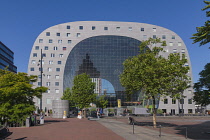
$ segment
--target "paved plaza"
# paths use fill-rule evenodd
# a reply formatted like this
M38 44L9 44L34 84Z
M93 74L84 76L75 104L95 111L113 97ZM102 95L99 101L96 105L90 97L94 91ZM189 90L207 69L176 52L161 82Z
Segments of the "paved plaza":
M91 121L87 119L79 119L75 118L61 119L45 118L45 124L43 125L34 126L29 128L9 128L9 132L8 135L1 139L10 140L126 140L154 140L158 139L165 140L179 140L186 139L186 127L187 129L187 138L189 139L206 140L210 140L210 117L157 117L157 124L162 126L161 131L161 138L160 135L159 128L154 129L152 126L152 117L135 117L136 122L133 130L133 126L128 124L127 117L109 117L105 118L97 119Z

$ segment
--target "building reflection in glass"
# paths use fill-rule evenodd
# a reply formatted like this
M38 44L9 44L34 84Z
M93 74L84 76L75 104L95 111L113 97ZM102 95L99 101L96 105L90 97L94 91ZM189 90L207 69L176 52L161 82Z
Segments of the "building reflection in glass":
M66 63L64 73L64 91L68 87L72 88L74 76L83 73L89 74L91 78L96 78L102 80L107 80L111 84L113 88L112 93L106 91L106 96L109 97L112 105L115 106L117 105L117 99L121 99L123 103L125 100L125 89L121 85L119 80L119 76L123 70L123 63L126 59L139 53L139 49L140 41L133 38L122 36L104 35L106 36L97 36L88 38L80 42L73 48L68 57ZM103 85L99 85L100 89L99 89L101 96L104 92ZM135 94L132 98L133 101L138 99L138 94Z

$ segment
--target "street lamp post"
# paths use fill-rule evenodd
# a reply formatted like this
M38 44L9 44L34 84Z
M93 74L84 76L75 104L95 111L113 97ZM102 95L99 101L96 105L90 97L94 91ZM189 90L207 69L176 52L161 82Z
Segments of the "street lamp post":
M40 78L41 78L40 81L40 87L42 87L42 74L43 74L42 61L43 57L42 52L42 48L41 50L41 56L40 69L40 75L41 73ZM42 94L41 92L40 105L40 109L42 112Z

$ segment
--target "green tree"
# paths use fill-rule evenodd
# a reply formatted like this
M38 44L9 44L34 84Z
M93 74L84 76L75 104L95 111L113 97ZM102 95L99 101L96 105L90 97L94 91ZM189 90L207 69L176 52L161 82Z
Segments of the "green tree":
M105 95L102 96L101 96L97 99L96 100L96 106L100 108L106 108L107 104L108 104L108 100L105 100Z
M95 83L93 83L89 75L88 75L84 73L79 75L78 75L74 77L72 91L72 100L74 100L76 106L81 109L84 109L87 110L85 109L91 105L89 104L95 102L96 98L96 94L94 93Z
M23 122L34 110L35 112L35 106L33 100L34 96L38 97L39 98L41 97L41 93L46 91L48 89L45 87L41 87L33 88L31 82L36 82L37 80L37 76L29 76L25 73L17 73L17 74L6 70L2 70L0 68L0 113L1 123L5 124L6 127L9 121L10 122L14 122L12 121L19 123Z
M197 33L193 34L193 37L190 38L193 39L193 43L195 43L200 42L200 46L204 45L210 42L210 20L207 20L204 24L203 26L199 27L197 27ZM210 1L205 1L203 2L207 5L201 10L204 11L210 8ZM209 17L210 17L210 11L206 11L206 16Z
M120 76L120 81L121 83L129 93L127 94L131 94L137 91L143 91L147 98L152 99L153 105L153 124L156 128L156 107L155 109L156 100L154 99L161 97L169 96L173 98L180 98L183 92L188 86L190 81L189 76L185 75L188 73L189 67L184 66L187 61L184 55L182 56L178 53L169 54L167 59L160 54L164 53L162 47L155 47L158 45L164 46L167 44L159 39L153 39L151 38L146 41L143 41L140 45L140 54L124 61L124 68L123 72ZM148 49L148 47L153 49Z
M62 98L61 96L61 100L69 100L69 106L72 107L76 107L75 104L75 102L73 98L71 89L70 88L66 88L66 90L64 92Z
M202 106L206 106L210 104L210 63L207 63L204 68L204 70L203 70L199 73L200 77L198 82L194 84L194 90L195 90L193 99L196 103L197 104L201 105Z

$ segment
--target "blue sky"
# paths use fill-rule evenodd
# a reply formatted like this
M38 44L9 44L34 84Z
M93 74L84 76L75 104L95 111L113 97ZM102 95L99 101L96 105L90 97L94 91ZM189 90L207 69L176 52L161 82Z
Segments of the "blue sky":
M139 22L153 24L167 28L177 33L184 41L188 49L191 59L194 82L196 82L199 78L198 74L203 68L206 63L210 62L209 48L209 44L199 48L199 44L192 44L193 41L189 38L196 32L196 27L203 25L206 20L205 13L201 10L205 5L202 0L76 0L12 0L1 0L0 17L0 40L15 53L15 64L18 68L18 72L27 72L27 66L31 49L36 38L41 32L47 28L61 23L77 21L116 21Z

